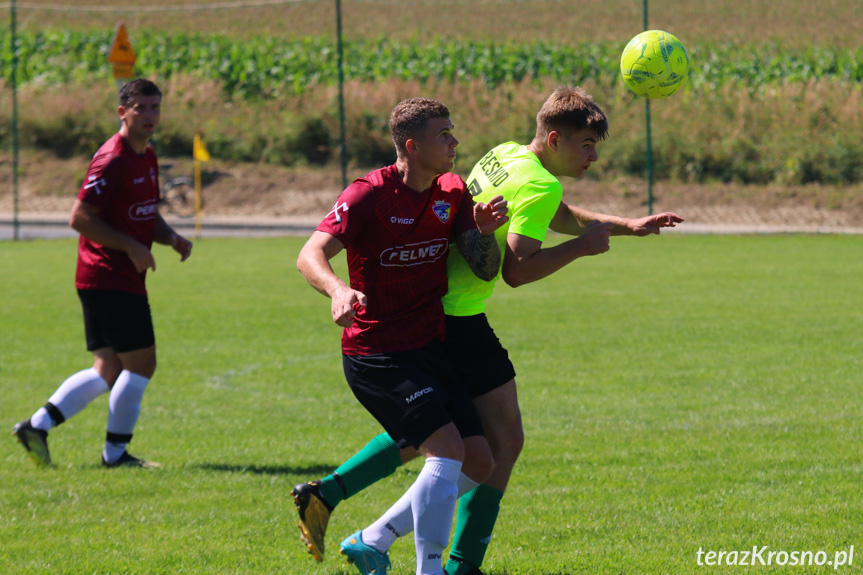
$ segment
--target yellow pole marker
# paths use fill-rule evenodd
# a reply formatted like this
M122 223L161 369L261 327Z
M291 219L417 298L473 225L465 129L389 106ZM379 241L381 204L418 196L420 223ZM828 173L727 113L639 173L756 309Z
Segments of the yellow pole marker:
M202 140L200 133L196 133L194 137L193 146L194 167L195 175L195 219L196 237L200 236L201 226L201 192L202 188L201 179L201 162L210 161L210 156Z

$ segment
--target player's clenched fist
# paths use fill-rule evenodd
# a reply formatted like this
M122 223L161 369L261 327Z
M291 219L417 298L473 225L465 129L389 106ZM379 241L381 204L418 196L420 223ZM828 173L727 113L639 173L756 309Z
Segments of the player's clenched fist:
M351 326L358 309L367 305L367 298L362 292L356 291L346 286L336 291L332 297L332 305L331 309L334 322L342 327L346 328Z
M586 226L584 231L579 237L583 242L584 255L596 255L607 252L610 248L610 240L611 233L614 228L614 224L607 222L592 221Z
M488 203L477 202L474 206L474 213L475 221L480 232L484 235L491 235L497 229L510 219L507 215L508 209L506 200L500 194L491 199Z

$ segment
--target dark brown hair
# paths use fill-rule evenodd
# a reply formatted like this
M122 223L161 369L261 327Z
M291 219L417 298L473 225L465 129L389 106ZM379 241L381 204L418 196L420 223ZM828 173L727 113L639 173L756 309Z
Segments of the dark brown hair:
M392 139L397 151L401 153L405 151L407 140L417 136L418 132L423 128L430 119L450 117L449 109L441 102L435 99L418 97L402 101L392 111L389 123Z
M153 96L163 96L156 84L148 80L139 78L126 83L119 91L119 105L125 108L129 106L133 100L140 96L148 97Z

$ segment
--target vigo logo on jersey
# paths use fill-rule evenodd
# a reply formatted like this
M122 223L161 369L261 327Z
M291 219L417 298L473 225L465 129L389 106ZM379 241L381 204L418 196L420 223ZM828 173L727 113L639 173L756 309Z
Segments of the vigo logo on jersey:
M442 257L447 253L448 247L448 239L442 238L424 242L389 248L381 253L381 266L393 266L404 267L425 264L434 262Z
M155 218L157 211L157 203L153 200L149 200L147 201L132 205L129 210L129 218L133 220L139 221L153 219Z

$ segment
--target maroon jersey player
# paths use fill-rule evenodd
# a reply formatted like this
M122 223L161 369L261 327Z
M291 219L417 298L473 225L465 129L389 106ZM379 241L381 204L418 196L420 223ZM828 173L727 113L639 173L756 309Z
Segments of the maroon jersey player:
M417 554L417 573L442 574L441 553L447 544L457 496L483 481L494 465L473 403L457 381L452 364L443 350L444 317L441 299L447 288L446 257L451 245L458 248L476 275L489 281L497 272L501 257L492 233L506 221L506 203L500 198L474 205L460 177L448 173L453 167L457 144L448 110L439 100L415 98L399 103L391 114L390 127L397 154L396 164L370 173L348 187L305 245L298 258L298 268L311 285L331 299L332 320L344 328L342 336L343 367L349 386L358 400L392 436L417 449L426 461L414 484L378 521L346 538L341 547L349 561L384 574L389 563L382 538L414 531ZM345 249L349 271L349 285L334 273L329 261Z
M153 242L169 245L185 260L191 253L192 243L176 233L159 214L158 164L149 142L159 122L162 96L157 86L150 81L139 79L127 83L120 91L120 130L99 149L91 163L72 210L70 226L80 234L75 284L83 310L87 349L93 353L94 365L67 378L43 406L28 419L15 425L13 433L37 463L51 464L47 443L48 431L77 414L99 395L110 393L107 432L101 460L106 467L125 466L150 467L156 465L130 455L126 450L140 413L141 400L156 366L155 336L145 284L146 270L157 268L151 249Z
M94 156L78 196L79 201L99 211L99 218L113 228L123 233L149 249L153 242L159 200L158 173L158 162L152 149L148 144L143 155L133 150L126 137L118 132L106 142ZM77 289L90 289L113 290L146 295L145 280L146 269L139 273L135 264L124 251L104 245L83 234L79 238L79 253L75 284Z
M334 208L316 229L332 236L345 246L351 286L366 296L366 306L355 306L353 320L345 329L342 336L342 353L364 355L421 348L431 340L442 339L444 326L441 298L447 290L446 261L450 239L477 228L473 216L473 204L459 176L447 173L435 177L428 190L420 195L403 182L395 164L354 181L340 196Z

